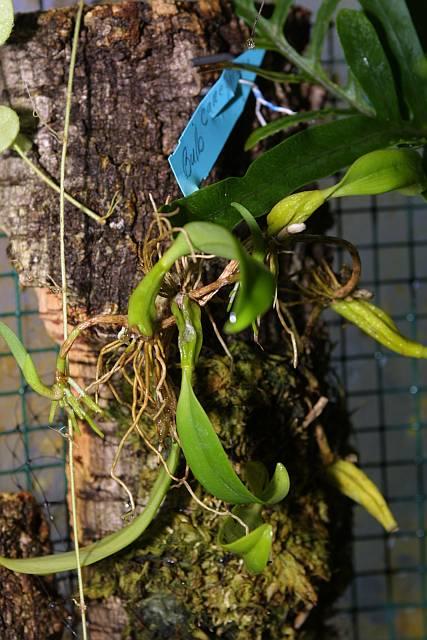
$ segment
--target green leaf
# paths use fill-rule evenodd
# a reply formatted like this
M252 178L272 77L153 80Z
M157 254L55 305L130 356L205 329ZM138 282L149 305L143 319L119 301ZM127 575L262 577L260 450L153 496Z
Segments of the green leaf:
M369 116L374 115L372 108L363 100L356 100L352 94L348 94L342 86L333 81L315 58L301 55L290 43L283 33L271 19L269 20L258 14L252 2L244 0L235 0L236 9L238 13L247 23L250 28L256 19L257 32L256 45L258 47L276 51L297 67L300 73L307 77L314 83L323 85L336 99L346 101L359 112ZM324 21L320 20L318 25L324 25Z
M149 495L148 500L143 512L135 518L132 523L118 531L109 535L102 539L85 547L80 548L80 566L85 567L106 558L123 549L135 541L147 528L154 518L166 494L171 482L171 478L162 465L158 476ZM76 569L76 559L74 551L64 553L49 555L41 557L24 559L11 559L0 556L0 565L19 573L42 575L67 571ZM180 449L178 445L174 443L171 448L167 463L170 474L174 473L178 465Z
M234 553L242 557L248 571L254 574L262 573L270 557L273 537L273 532L271 526L263 522L261 515L262 506L258 504L250 505L238 505L232 509L233 515L239 518L249 528L248 534L241 524L233 517L227 517L220 528L218 536L218 541L224 550L230 552ZM256 466L259 463L252 463Z
M249 533L233 540L233 536L227 529L229 525L234 522L231 517L226 520L220 533L219 541L223 549L226 551L234 553L242 557L247 570L254 575L261 573L265 568L271 555L271 551L273 538L273 530L271 525L264 523ZM232 538L231 542L224 542L228 538Z
M192 387L192 378L199 341L197 334L201 335L201 325L197 319L197 324L193 322L194 315L189 310L196 304L187 300L180 308L175 302L171 308L177 320L182 373L181 388L176 409L176 426L182 448L187 462L194 476L209 493L220 499L233 504L273 504L282 500L289 490L289 479L285 466L278 464L272 479L261 496L256 496L247 488L236 474L206 413L197 398Z
M271 22L275 25L280 33L282 33L290 10L294 0L276 0L275 7L271 18Z
M343 317L357 326L368 335L391 350L405 356L417 358L427 358L427 347L417 342L410 340L402 335L393 321L384 311L367 301L354 299L355 300L346 300L334 301L331 305L331 309L338 313Z
M1 104L0 109L0 153L1 153L10 147L15 140L19 132L20 123L19 122L19 118L15 111L8 107Z
M261 141L266 138L304 122L310 122L336 115L351 115L355 112L350 110L328 108L320 110L305 112L300 112L294 115L284 116L270 122L266 125L258 128L250 134L245 144L245 150L249 150Z
M388 147L406 138L404 128L397 129L384 122L362 116L356 116L312 127L292 136L261 156L252 163L244 177L240 178L229 178L203 188L191 195L176 201L164 209L171 211L178 207L180 211L175 220L177 225L182 225L191 220L207 220L231 228L239 221L239 215L231 206L231 202L238 202L249 209L255 217L268 213L277 202L305 185L324 177L329 176L349 165L362 155L375 149ZM414 135L408 132L407 136Z
M379 38L372 24L363 12L345 9L339 12L337 18L337 28L347 63L369 99L376 112L378 118L389 120L399 121L400 115L398 100L391 68Z
M366 102L367 99L358 81L355 77L350 68L347 68L347 81L344 89L347 95L352 101L359 102Z
M35 392L44 397L54 400L59 399L54 387L47 387L41 380L38 374L33 361L31 357L19 339L9 327L0 321L0 336L2 336L11 352L20 369L27 383Z
M376 486L364 472L349 461L343 460L338 460L325 467L327 479L333 485L342 493L365 508L389 533L397 530L397 524L383 496Z
M324 42L331 25L331 21L336 8L340 1L341 0L323 0L320 7L317 12L310 36L310 42L307 51L306 56L311 59L316 63L320 62Z
M404 0L395 0L387 2L383 0L359 0L368 17L380 23L387 42L399 68L401 85L403 89L403 96L409 107L416 122L422 124L427 123L427 83L420 82L415 71L419 62L423 57L423 50L406 4Z
M4 44L9 37L11 33L13 27L14 21L14 10L12 0L0 0L0 45Z
M181 389L178 402L176 416L177 429L183 451L187 462L193 474L203 487L211 494L220 499L233 504L243 504L261 502L245 486L237 476L216 434L208 417L193 391L191 383L191 375L183 369Z
M243 19L249 24L253 24L258 14L258 12L253 1L254 0L234 0L234 5L236 14Z
M130 297L128 311L129 327L136 326L146 336L153 335L156 314L155 301L166 273L171 269L175 261L184 255L190 255L193 249L204 253L211 254L231 260L235 259L239 262L240 278L240 289L225 328L229 333L240 331L251 325L253 321L271 307L275 292L275 281L269 270L262 264L249 255L238 240L229 231L215 224L204 222L193 222L186 225L171 246L138 285Z
M231 206L238 211L246 223L250 231L252 240L252 256L259 262L263 263L265 259L266 249L262 232L256 220L247 209L238 203L232 202Z
M275 504L283 500L289 492L290 486L290 481L288 473L285 467L282 463L277 463L274 474L263 491L259 495L260 498L263 504L270 505Z

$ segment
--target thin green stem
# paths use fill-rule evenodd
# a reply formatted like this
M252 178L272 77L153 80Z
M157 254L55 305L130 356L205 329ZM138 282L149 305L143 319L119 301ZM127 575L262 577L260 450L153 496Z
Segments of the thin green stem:
M29 158L19 145L18 143L14 143L12 147L13 149L36 175L40 178L51 188L58 193L60 193L60 186L44 172ZM100 224L105 224L107 216L101 216L97 214L92 210L77 200L71 195L64 191L64 198L81 211Z
M68 336L68 316L67 281L65 251L65 183L66 162L68 143L74 75L77 54L80 29L84 5L84 0L79 0L75 23L66 94L66 101L64 119L63 141L60 170L60 204L59 208L60 228L60 254L62 297L63 326L64 342ZM69 417L68 424L68 431L69 437L68 456L70 491L72 520L74 535L74 547L76 560L79 595L79 606L81 614L83 640L87 640L87 632L86 609L80 557L77 511L74 468L74 435L72 421Z

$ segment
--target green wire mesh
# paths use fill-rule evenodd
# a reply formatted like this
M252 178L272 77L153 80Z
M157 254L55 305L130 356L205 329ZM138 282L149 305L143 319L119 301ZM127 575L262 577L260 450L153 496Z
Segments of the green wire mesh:
M24 490L33 493L44 506L46 516L52 525L52 534L56 547L63 547L68 537L68 532L65 502L66 485L65 468L65 440L60 433L47 425L48 403L29 389L9 352L0 350L0 370L1 374L0 399L0 491ZM17 274L11 270L6 256L7 238L1 233L0 238L0 284L1 288L0 319L11 327L24 343L47 381L53 377L57 348L46 334L38 313L35 294L30 290L21 291Z
M338 622L345 630L344 638L386 640L418 640L427 638L427 601L425 515L425 455L427 403L426 387L423 383L427 369L426 363L402 358L388 352L360 334L356 328L331 322L331 331L338 343L334 353L335 365L348 395L348 406L353 415L355 449L359 452L361 465L383 491L400 525L400 530L392 536L385 535L361 508L355 508L354 549L355 576L351 587L338 606ZM364 267L361 285L375 293L375 300L389 312L406 335L425 342L426 311L425 298L427 270L422 258L427 244L427 207L418 201L393 197L360 201L360 206L345 206L344 202L337 204L338 219L336 232L359 246Z

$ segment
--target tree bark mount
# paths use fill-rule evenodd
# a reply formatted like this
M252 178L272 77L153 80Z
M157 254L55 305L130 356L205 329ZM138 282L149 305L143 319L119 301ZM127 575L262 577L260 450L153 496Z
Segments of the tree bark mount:
M80 37L73 98L66 187L68 192L101 215L106 213L116 193L120 198L115 213L102 227L68 204L66 210L66 260L70 297L70 317L73 324L97 313L125 312L129 295L139 278L138 248L151 217L150 193L158 204L179 194L167 160L198 101L207 78L190 64L193 57L223 51L237 54L243 49L248 33L234 16L227 0L184 1L156 0L87 7ZM269 586L242 575L236 559L223 559L223 573L218 572L218 562L205 553L202 541L188 531L192 524L206 539L209 522L191 514L184 497L175 500L182 513L174 520L163 519L147 542L149 552L126 553L91 575L89 614L92 640L207 638L220 636L227 639L298 638L303 619L317 603L321 583L328 584L336 567L328 551L345 519L338 518L333 532L325 494L317 488L306 502L300 497L289 506L290 514L278 516L277 527L288 530L289 541L282 570L287 580L272 580ZM29 156L48 174L58 180L66 80L74 21L74 10L59 10L19 17L12 39L0 51L2 74L0 99L21 112L22 120L33 132L34 147ZM14 154L6 154L0 160L0 199L8 205L0 209L0 226L10 238L10 256L24 286L37 287L40 310L50 334L61 342L60 301L54 285L59 282L58 199ZM102 441L84 429L76 452L77 493L81 543L86 544L122 526L125 497L121 488L110 478L109 471L119 440L117 423L110 421L101 425L107 437ZM126 446L118 473L143 506L155 462L152 455ZM82 385L93 379L97 348L113 335L98 333L80 340L70 355L71 374ZM249 158L228 145L212 178L242 172ZM307 408L304 397L296 399L311 377L307 373L288 377L296 397L288 421L302 421ZM287 90L292 107L316 105L319 98L317 90ZM308 21L306 12L296 9L291 22L294 37L303 46L307 38ZM193 546L204 551L193 560L200 565L195 574L184 568L169 572ZM295 428L295 454L309 456L309 436ZM208 393L219 393L223 373L209 380ZM188 534L181 550L170 529L179 537ZM228 605L215 602L223 596L222 583L229 600ZM201 601L193 602L188 594L203 592ZM221 359L209 365L224 371ZM314 385L311 402L322 390ZM237 380L228 380L224 388L230 390ZM251 116L238 125L251 127ZM317 541L300 532L311 530ZM239 629L239 607L245 608ZM37 112L36 128L30 113ZM186 570L189 576L188 584L182 581ZM205 567L208 580L201 579ZM245 454L249 445L240 447Z
M0 635L3 640L38 640L42 638L49 640L60 640L62 636L64 618L68 615L62 604L54 594L52 580L15 573L0 567ZM49 527L33 497L27 493L22 492L17 494L0 494L0 555L11 557L24 558L50 552L49 535Z

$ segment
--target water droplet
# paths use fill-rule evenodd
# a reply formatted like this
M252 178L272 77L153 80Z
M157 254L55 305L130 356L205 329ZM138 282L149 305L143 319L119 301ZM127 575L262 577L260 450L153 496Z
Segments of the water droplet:
M254 49L255 47L255 42L253 38L249 38L246 42L246 48L249 49Z
M417 394L419 390L417 386L416 385L412 385L409 389L409 391L411 395L415 395Z
M413 322L415 319L415 315L412 313L408 313L406 316L406 320L410 322Z
M235 324L237 322L237 318L235 313L231 312L229 318L229 320L231 324Z

